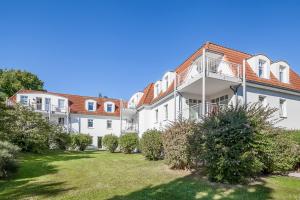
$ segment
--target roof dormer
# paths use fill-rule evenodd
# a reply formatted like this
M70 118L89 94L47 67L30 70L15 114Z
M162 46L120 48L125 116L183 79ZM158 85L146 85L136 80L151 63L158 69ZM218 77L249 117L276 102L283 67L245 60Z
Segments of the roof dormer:
M259 78L263 78L268 79L270 78L270 68L271 62L269 58L263 55L257 55L252 57L247 60L248 63L252 69L256 74Z
M128 103L128 107L131 108L136 108L136 107L138 104L144 93L142 92L138 92L133 95L132 96L129 101Z
M271 71L277 79L281 82L285 83L289 83L289 72L290 66L284 61L280 61L276 62L275 61L272 65L271 63Z
M154 98L158 96L161 92L161 85L162 81L160 80L158 81L154 84Z
M86 110L91 112L95 112L97 107L97 102L96 101L92 99L89 99L85 101L85 106Z
M162 80L161 84L161 88L163 92L167 90L169 88L175 77L175 73L173 72L169 72L171 71L167 72L166 72L163 77Z

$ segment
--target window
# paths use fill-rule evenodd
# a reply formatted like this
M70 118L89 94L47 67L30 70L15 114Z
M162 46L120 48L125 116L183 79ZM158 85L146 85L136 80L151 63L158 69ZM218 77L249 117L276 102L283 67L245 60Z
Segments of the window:
M167 90L169 86L169 84L168 75L167 77L166 75L165 80L165 84Z
M279 102L279 113L280 117L284 118L287 117L286 101L285 99L280 99Z
M107 129L112 129L112 120L107 120Z
M113 112L112 109L113 105L112 107L112 104L107 104L107 110L106 108L107 112Z
M284 71L285 73L285 67L281 66L279 68L279 80L282 82L286 81L285 80L285 76Z
M63 109L64 108L65 100L63 99L58 99L58 108Z
M164 106L165 110L165 120L168 120L168 104L167 104Z
M259 100L258 98L260 105L265 106L266 106L266 97L264 96L259 96Z
M88 128L93 128L94 127L93 124L93 119L88 119Z
M63 117L59 117L58 120L58 124L60 125L64 125L64 118Z
M45 98L45 109L46 111L50 111L50 109L51 99L49 98Z
M160 94L159 93L159 84L158 84L155 86L156 90L156 95Z
M94 111L94 103L92 102L88 102L88 111Z
M20 103L23 105L28 105L28 96L21 95L20 98Z
M258 72L258 76L260 77L264 77L264 67L265 61L261 60L259 60Z
M97 137L98 139L98 144L97 144L99 149L102 149L102 137Z
M155 121L157 124L158 120L158 109L156 109L155 112Z
M229 99L228 95L225 95L217 98L215 98L211 100L211 103L221 105L227 105L229 100Z

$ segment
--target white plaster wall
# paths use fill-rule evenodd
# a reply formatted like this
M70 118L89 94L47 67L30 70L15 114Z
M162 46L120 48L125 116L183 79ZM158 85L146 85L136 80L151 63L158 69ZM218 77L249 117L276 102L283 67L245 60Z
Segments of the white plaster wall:
M282 121L277 124L277 126L279 126L290 129L300 129L299 117L300 111L300 96L293 95L281 93L273 91L267 90L251 87L247 87L247 103L253 103L258 101L259 95L266 96L266 100L270 107L276 108L279 109L279 100L281 99L285 99L286 101L287 114L287 118L282 118ZM274 116L274 117L279 118L279 112L277 111Z
M138 111L138 116L139 114L138 118L139 122L138 120L139 126L139 136L141 137L144 132L149 129L154 128L151 125L153 120L154 120L152 116L151 115L151 109L149 108L142 108L142 109Z
M119 117L107 116L86 115L75 114L71 114L70 117L70 122L71 130L75 132L79 132L81 133L88 134L93 137L93 146L97 147L98 136L102 136L102 137L107 134L111 134L112 133L118 136L120 135L120 121ZM93 119L94 124L94 128L88 128L88 119ZM107 120L112 120L112 127L111 129L107 129Z

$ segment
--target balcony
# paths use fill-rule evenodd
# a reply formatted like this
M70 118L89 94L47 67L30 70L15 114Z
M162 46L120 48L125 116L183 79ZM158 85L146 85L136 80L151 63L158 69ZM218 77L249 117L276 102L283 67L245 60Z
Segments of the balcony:
M190 66L181 72L178 73L176 78L177 89L182 92L197 93L201 92L202 88L202 81L199 81L205 76L206 78L206 85L208 88L207 92L214 94L223 90L230 87L232 85L236 85L242 83L242 79L243 75L242 70L242 66L239 64L226 61L223 60L222 57L215 57L205 56L205 61L203 64L203 57L201 56L193 62L192 62ZM203 69L205 68L205 74Z
M27 106L31 108L35 111L44 113L59 114L67 114L68 112L68 108L64 106L53 105L47 104L43 103L45 104L39 103L29 103Z

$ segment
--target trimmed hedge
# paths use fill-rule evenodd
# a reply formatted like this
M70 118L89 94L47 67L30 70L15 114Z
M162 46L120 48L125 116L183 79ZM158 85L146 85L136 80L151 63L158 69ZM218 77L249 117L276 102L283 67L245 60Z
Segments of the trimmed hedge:
M162 140L162 132L155 129L151 130L149 130L143 133L142 137L140 141L140 145L142 152L146 159L151 160L157 160L162 158L163 149Z
M132 153L134 150L138 148L139 140L138 134L136 133L126 133L122 135L121 134L119 141L120 146L120 150L125 153L128 154Z
M112 153L115 152L118 146L118 138L117 136L112 134L107 134L109 135L105 135L103 138L103 141L102 141L104 148L105 146L107 150Z

